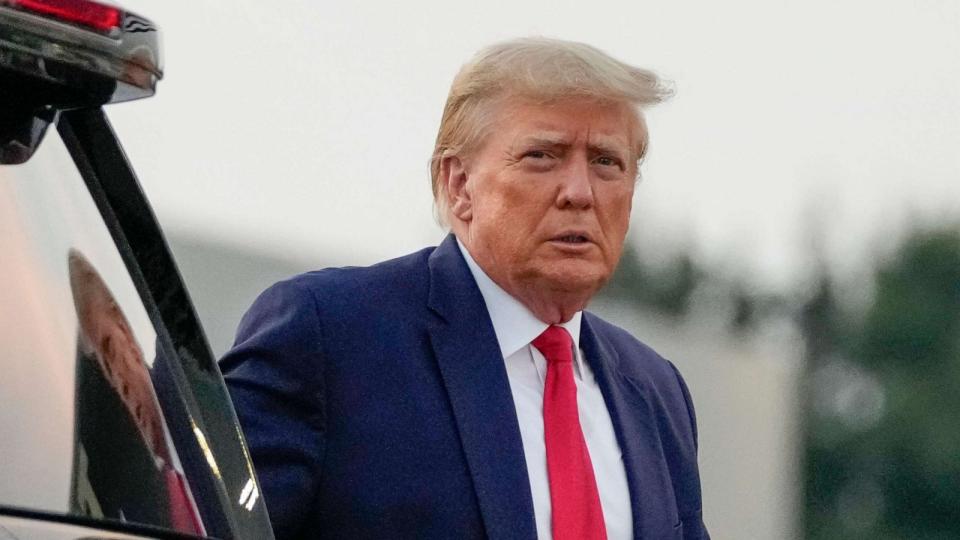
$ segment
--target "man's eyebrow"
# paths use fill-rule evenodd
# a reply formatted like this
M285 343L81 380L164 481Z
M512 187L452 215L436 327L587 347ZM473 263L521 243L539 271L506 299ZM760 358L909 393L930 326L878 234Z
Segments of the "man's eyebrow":
M588 145L588 149L591 153L606 154L621 156L625 154L629 154L629 150L626 145L617 144L613 142L601 141L603 142L592 142Z
M552 147L563 146L568 146L572 144L568 137L560 133L536 133L518 137L515 143L519 146L548 146Z
M598 137L589 141L587 146L589 151L593 153L610 154L625 158L633 153L628 142L618 137Z
M645 150L645 143L638 153L638 148L631 148L628 142L620 137L610 136L600 136L589 141L587 146L589 151L596 154L609 154L618 156L625 159L631 155L638 154L636 159L641 159ZM518 136L513 147L570 147L573 143L566 134L560 133L541 132Z

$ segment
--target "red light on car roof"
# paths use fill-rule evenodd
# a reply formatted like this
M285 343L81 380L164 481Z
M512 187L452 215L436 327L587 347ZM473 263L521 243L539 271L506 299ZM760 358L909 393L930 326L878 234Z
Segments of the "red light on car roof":
M108 32L119 27L122 19L122 12L117 8L88 0L13 0L13 5L25 10L62 21L86 26L102 32Z

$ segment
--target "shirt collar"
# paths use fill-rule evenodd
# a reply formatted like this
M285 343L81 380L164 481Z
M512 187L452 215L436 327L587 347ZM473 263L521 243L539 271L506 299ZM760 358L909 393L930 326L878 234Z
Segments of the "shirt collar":
M462 243L457 239L458 246L477 284L486 305L502 354L505 359L530 343L550 325L539 320L529 309L494 282L479 266ZM572 337L575 351L579 350L580 331L582 312L578 310L570 320L559 325L567 330ZM580 355L575 353L578 363Z

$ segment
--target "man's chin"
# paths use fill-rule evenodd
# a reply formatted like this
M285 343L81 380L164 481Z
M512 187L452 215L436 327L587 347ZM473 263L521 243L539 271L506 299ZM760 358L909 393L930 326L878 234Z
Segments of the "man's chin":
M592 262L575 260L566 260L549 266L543 273L542 279L554 291L572 294L581 294L590 297L607 281L609 274L605 269L599 268L597 264Z

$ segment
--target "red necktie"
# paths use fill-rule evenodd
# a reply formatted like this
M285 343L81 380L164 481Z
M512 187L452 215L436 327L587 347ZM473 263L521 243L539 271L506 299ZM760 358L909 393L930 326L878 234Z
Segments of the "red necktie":
M550 326L531 343L546 357L548 362L543 409L547 465L551 499L552 529L554 540L606 540L605 526L598 492L588 449L580 426L573 369L573 345L571 337L563 327Z

